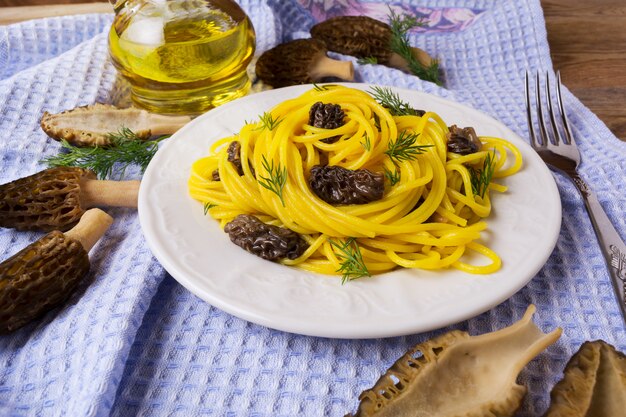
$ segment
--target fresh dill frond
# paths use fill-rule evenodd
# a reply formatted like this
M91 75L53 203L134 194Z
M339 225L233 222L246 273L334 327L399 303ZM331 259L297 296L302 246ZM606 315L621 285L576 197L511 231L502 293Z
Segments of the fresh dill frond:
M204 202L204 215L207 215L208 211L212 208L217 207L217 204L214 204L210 202L206 202L205 204Z
M283 208L285 205L282 192L287 179L287 168L282 168L280 163L274 166L274 160L270 163L264 155L262 157L262 165L269 177L260 176L258 181L260 185L277 195L281 201Z
M130 165L138 165L143 173L158 149L158 142L170 136L165 136L149 141L140 139L133 131L123 126L119 131L108 135L111 141L107 147L77 147L62 139L61 145L64 152L43 159L42 162L51 167L62 166L74 166L92 170L101 179L114 177L120 179L124 177L125 171Z
M350 237L344 243L329 240L331 246L340 252L335 254L342 260L340 268L336 271L342 273L342 284L352 280L371 275L365 264L358 244L355 238Z
M408 103L402 100L397 93L394 92L391 88L385 87L373 86L369 92L369 93L379 104L388 109L392 116L420 115L419 111L415 109Z
M276 119L272 116L271 112L265 112L260 116L259 117L261 125L259 128L261 130L266 129L270 131L271 131L275 128L281 123L283 119Z
M389 19L389 23L392 33L389 46L390 50L396 53L406 60L410 71L421 79L433 82L438 85L442 85L439 75L439 66L437 61L433 60L432 64L428 66L423 65L413 54L408 38L408 32L415 27L425 26L425 22L413 16L405 14L399 15L390 9Z
M364 137L364 139L362 143L361 141L361 146L367 151L371 151L371 141L368 135L366 134Z
M482 169L475 169L472 167L468 167L471 179L472 191L474 195L478 195L483 198L488 188L495 170L496 165L495 152L491 153L488 153L484 160Z
M401 173L398 169L397 166L394 171L389 170L385 165L384 170L384 174L385 176L388 180L391 186L395 185L400 181L401 177Z
M317 83L313 83L314 89L315 90L320 92L329 90L329 88L325 86L316 84Z
M375 57L372 56L368 57L358 58L357 63L361 65L371 65L378 64L378 59Z
M390 158L395 163L416 159L418 155L423 153L425 150L433 145L421 145L415 144L419 135L418 133L411 133L405 130L398 133L397 140L388 142L388 148L385 152Z

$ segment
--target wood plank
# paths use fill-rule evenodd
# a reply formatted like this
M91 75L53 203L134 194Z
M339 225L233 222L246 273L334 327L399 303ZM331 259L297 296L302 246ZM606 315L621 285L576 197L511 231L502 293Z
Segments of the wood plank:
M112 6L108 3L67 4L61 5L31 6L7 7L2 7L0 15L0 25L4 25L32 19L76 14L99 13L112 13Z
M626 141L626 42L626 3L622 0L542 0L548 37L554 69L561 71L563 83L622 140Z

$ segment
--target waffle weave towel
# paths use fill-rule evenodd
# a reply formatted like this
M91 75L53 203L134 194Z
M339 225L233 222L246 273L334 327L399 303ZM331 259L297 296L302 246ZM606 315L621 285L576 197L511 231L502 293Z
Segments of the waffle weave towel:
M91 254L90 281L65 305L13 334L0 337L0 416L197 416L341 416L356 409L358 393L372 386L382 372L411 346L452 328L476 334L499 329L519 319L530 302L537 305L536 321L545 331L560 326L565 330L561 340L524 368L519 380L530 389L519 416L539 416L548 406L550 389L559 378L566 361L583 341L602 338L626 352L626 334L601 254L580 198L568 180L556 175L563 204L563 223L557 247L545 266L527 286L501 305L470 320L431 333L377 340L343 340L306 337L272 330L235 318L199 300L171 278L151 254L143 238L136 212L128 209L110 210L116 221ZM419 90L468 104L500 120L523 137L527 137L523 96L523 75L526 68L552 70L540 0L396 0L392 7L426 17L430 25L411 35L411 42L439 57L445 73L446 89L383 66L356 66L356 80ZM42 170L41 157L58 153L59 143L49 140L37 125L43 111L55 112L91 103L112 101L116 74L107 57L107 33L113 15L87 15L37 20L0 28L0 184ZM581 173L598 194L602 205L625 239L626 144L621 142L567 90L564 99L585 160ZM365 14L385 19L389 3L351 0L241 0L256 29L259 53L285 40L306 36L311 25L332 15ZM38 238L40 234L0 229L0 256L2 260Z

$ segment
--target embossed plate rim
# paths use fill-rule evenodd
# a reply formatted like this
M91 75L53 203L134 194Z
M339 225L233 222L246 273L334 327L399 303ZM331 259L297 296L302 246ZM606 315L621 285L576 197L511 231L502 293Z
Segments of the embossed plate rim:
M237 130L244 122L283 100L294 97L312 87L308 85L272 90L244 97L210 111L191 122L165 142L146 170L139 192L139 218L147 242L155 257L176 280L201 299L218 308L245 320L279 330L314 336L341 338L380 338L423 332L471 318L506 300L525 285L542 267L553 250L560 231L561 205L557 187L549 170L527 143L501 123L487 115L464 105L425 93L392 87L404 99L419 107L438 111L447 123L473 124L482 135L501 134L518 146L524 158L524 170L504 182L511 187L506 196L494 195L494 212L488 220L490 231L484 237L503 258L503 270L488 276L475 276L456 271L436 271L400 270L340 286L340 280L310 273L268 262L249 254L232 244L212 219L203 216L201 204L188 197L186 185L191 163L207 153L210 142ZM368 90L371 85L347 83L343 85ZM518 233L521 238L504 234L506 230ZM534 233L541 233L540 239L530 234L531 226ZM542 184L541 190L529 182ZM536 199L524 203L524 198Z

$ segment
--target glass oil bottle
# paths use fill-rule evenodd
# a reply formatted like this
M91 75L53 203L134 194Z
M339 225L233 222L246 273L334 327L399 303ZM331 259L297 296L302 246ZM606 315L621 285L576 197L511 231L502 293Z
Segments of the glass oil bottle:
M233 0L119 0L114 3L116 15L109 34L109 50L114 65L130 83L132 100L136 105L158 113L200 114L209 109L246 94L251 86L246 69L254 53L255 47L255 34L249 18Z

